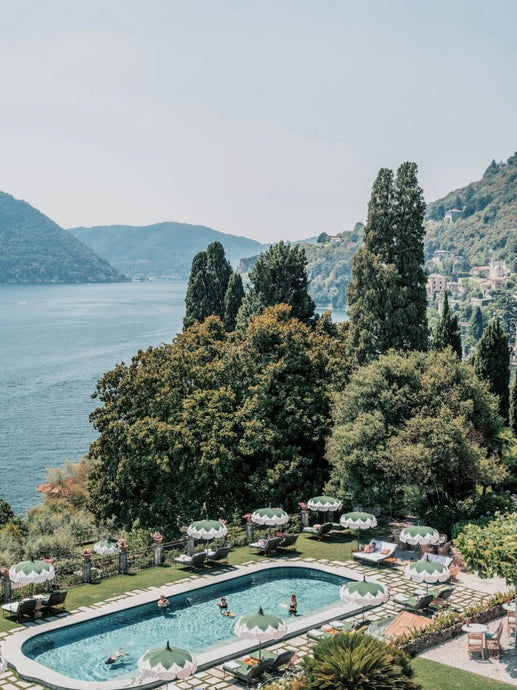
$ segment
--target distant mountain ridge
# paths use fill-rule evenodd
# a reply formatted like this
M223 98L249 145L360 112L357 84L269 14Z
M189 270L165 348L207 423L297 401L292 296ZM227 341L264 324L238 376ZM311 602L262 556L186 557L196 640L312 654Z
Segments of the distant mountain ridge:
M193 257L200 251L204 251L211 242L218 241L223 245L227 259L235 266L243 256L262 253L268 246L254 240L224 233L205 226L174 222L170 221L147 226L134 226L120 225L70 228L69 232L104 257L114 266L126 275L133 277L166 277L187 279L190 273Z
M111 266L106 260L25 201L15 199L12 195L0 191L0 284L13 284L115 282L126 280L125 276Z

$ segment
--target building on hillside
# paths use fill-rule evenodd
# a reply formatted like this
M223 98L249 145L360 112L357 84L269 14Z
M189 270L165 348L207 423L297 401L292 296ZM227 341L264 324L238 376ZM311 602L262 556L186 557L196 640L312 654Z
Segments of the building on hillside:
M444 216L444 220L447 222L455 222L463 217L463 210L457 209L450 209L445 212Z
M474 276L481 276L488 277L488 276L490 272L490 266L474 266L473 268L472 266L470 273Z
M450 293L452 295L456 295L461 294L464 290L464 289L460 281L448 281L446 284L446 288Z
M446 283L446 279L444 275L439 274L435 273L431 273L428 277L426 287L428 301L432 301L435 293L437 292L440 293L445 290Z
M505 260L491 260L489 268L489 279L498 278L506 278L510 275L511 271L506 265Z

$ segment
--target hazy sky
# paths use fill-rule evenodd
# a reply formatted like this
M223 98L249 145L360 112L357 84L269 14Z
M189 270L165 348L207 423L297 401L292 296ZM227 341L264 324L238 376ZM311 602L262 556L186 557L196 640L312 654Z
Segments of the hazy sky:
M121 223L139 225L169 220L208 225L219 230L270 242L340 232L365 218L372 183L380 167L395 167L404 160L417 161L427 201L479 178L492 159L504 160L517 150L517 2L513 0L131 0L2 0L0 7L0 189L32 204L64 227Z

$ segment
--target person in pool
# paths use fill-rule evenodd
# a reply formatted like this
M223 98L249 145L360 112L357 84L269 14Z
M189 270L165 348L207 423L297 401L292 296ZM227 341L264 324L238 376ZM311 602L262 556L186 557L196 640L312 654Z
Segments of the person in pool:
M124 649L120 648L114 652L106 659L104 663L109 665L115 663L121 658L128 655L128 653L122 650Z
M162 593L157 603L158 607L161 609L168 607L169 603L169 600L165 597L166 596Z
M227 609L228 608L228 604L226 598L227 597L222 596L220 600L218 605L221 610Z
M295 593L291 594L289 606L288 610L290 615L296 615L297 613L297 601Z

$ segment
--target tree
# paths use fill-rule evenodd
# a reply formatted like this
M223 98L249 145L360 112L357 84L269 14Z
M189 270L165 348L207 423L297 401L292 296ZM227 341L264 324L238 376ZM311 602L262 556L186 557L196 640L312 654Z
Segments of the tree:
M358 362L370 360L392 348L404 350L427 350L428 331L426 313L426 277L423 267L424 260L423 247L424 230L423 223L425 205L421 188L417 184L415 163L405 163L400 166L395 180L391 169L381 169L374 183L368 210L368 219L364 234L364 244L355 254L352 261L352 279L347 289L353 351Z
M235 330L236 326L238 312L245 294L241 276L233 270L229 279L227 288L224 299L223 310L223 323L225 330L230 332Z
M0 497L0 526L4 525L10 521L14 518L14 513L9 503Z
M334 425L328 447L327 456L332 467L328 490L335 493L349 504L377 504L387 512L403 515L412 510L421 515L432 506L451 506L472 494L486 467L483 460L493 454L493 470L501 463L491 446L501 427L496 400L478 379L470 366L463 363L449 349L439 352L389 353L353 372L346 390L335 396L333 412Z
M509 420L510 426L513 432L517 435L517 375L514 375L513 383L510 389L509 408Z
M241 277L230 280L234 272L225 255L224 248L220 242L214 242L209 245L206 251L200 252L194 256L185 299L186 307L186 313L184 319L184 330L197 322L201 322L210 315L219 316L228 326L228 330L232 330L235 325L235 316L239 306L236 303L239 293L243 293ZM225 313L225 305L230 309L227 317ZM229 287L231 293L226 297Z
M454 541L469 569L477 571L480 577L487 578L497 576L505 579L508 584L517 585L517 513L498 514L484 526L477 524L468 524ZM514 642L517 649L517 635Z
M307 261L304 249L296 245L291 246L281 242L272 246L264 253L259 256L250 274L250 280L252 284L242 303L242 313L238 317L238 322L241 327L248 323L249 318L262 312L264 308L280 304L288 304L291 308L291 316L307 324L311 323L314 317L315 305L308 292L308 280L306 271Z
M481 338L483 333L484 325L483 315L481 310L479 306L476 306L472 314L469 324L469 332L474 342L478 342Z
M346 632L323 640L313 647L312 656L304 657L303 672L296 687L302 690L417 690L422 687L411 679L414 674L409 656L392 644L388 645L383 641L361 632Z
M508 422L509 410L510 354L508 343L508 337L502 328L500 321L497 319L490 321L477 346L475 360L475 370L478 376L488 384L489 390L498 397L500 413L504 420Z
M342 375L335 370L347 369L338 353L341 329L330 335L324 326L312 328L291 317L290 306L276 305L251 321L248 328L228 335L218 317L211 316L177 336L173 343L138 353L129 365L119 365L99 381L96 395L102 403L90 417L100 436L90 445L89 455L94 465L90 478L90 507L99 520L114 518L119 527L130 528L137 521L141 527L178 532L178 528L198 516L203 502L209 515L229 516L249 510L251 506L269 503L291 509L328 479L328 465L323 455L330 424L330 384Z
M433 341L433 350L443 350L447 347L451 347L461 361L462 355L462 349L461 334L457 315L451 316L449 306L447 290L444 295L442 311L442 315L436 330Z

